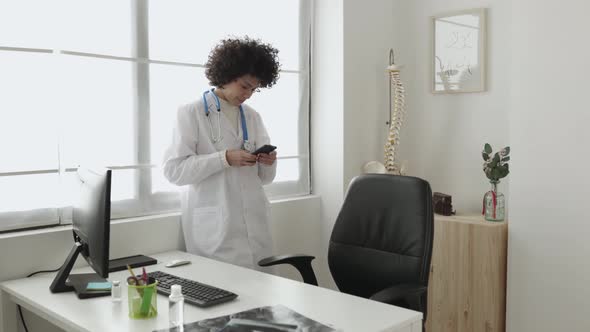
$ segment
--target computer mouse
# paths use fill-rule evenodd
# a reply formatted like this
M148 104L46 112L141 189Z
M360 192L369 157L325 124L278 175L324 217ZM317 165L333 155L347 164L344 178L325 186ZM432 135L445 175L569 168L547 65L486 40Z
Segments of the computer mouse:
M177 259L171 261L166 264L165 265L165 266L170 268L172 267L176 267L188 264L191 264L191 261L189 260Z

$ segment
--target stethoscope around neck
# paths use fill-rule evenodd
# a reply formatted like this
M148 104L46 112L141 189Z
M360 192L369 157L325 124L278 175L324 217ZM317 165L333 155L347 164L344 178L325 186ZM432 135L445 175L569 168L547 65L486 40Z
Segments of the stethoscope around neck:
M203 94L204 110L209 124L211 136L213 143L217 143L223 140L223 137L221 131L221 108L220 101L218 97L214 92L214 88L210 90L206 90ZM206 97L209 93L212 95L215 101L217 110L217 135L214 135L212 122L210 116L209 105ZM245 116L242 105L240 105L239 108L241 121L243 141L244 141L244 148L249 149L248 134Z

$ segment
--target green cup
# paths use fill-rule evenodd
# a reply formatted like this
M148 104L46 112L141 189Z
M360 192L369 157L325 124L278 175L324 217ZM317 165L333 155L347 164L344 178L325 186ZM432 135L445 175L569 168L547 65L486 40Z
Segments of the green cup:
M129 317L132 319L145 319L157 316L157 281L150 278L150 283L147 285L132 285L128 284L128 299Z

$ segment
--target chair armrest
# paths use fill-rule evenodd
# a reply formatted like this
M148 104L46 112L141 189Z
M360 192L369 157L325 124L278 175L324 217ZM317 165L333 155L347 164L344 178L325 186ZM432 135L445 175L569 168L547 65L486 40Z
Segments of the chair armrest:
M261 260L258 263L259 266L270 266L282 264L289 264L295 267L300 273L305 283L317 286L318 285L316 277L312 267L311 262L316 257L302 254L294 254L292 255L281 255L268 257Z
M392 304L401 300L405 300L410 303L416 301L415 299L427 291L427 287L422 285L416 284L397 284L399 285L392 286L382 290L372 295L370 299L380 302Z

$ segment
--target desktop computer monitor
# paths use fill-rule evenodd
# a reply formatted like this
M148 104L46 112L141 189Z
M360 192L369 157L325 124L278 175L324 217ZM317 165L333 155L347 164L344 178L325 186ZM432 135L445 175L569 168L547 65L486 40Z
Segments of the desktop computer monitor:
M109 295L111 291L99 290L87 290L88 282L107 282L104 278L108 277L109 269L110 215L111 170L93 170L79 167L76 178L80 187L77 204L73 207L72 220L74 246L50 287L52 293L75 291L79 298L85 298ZM69 274L79 254L81 254L96 273L84 274Z

